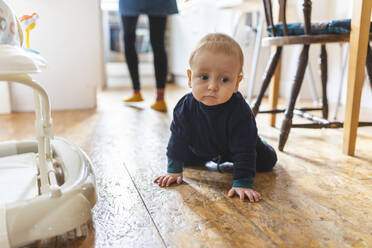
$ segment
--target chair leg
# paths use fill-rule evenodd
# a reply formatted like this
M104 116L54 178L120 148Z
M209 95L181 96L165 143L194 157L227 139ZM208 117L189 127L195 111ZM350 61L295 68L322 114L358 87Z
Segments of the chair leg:
M366 67L369 80L371 88L372 91L372 51L370 45L368 44L367 56L366 63Z
M341 102L341 98L343 86L345 75L345 73L347 69L347 61L349 52L349 44L347 43L343 48L343 56L341 68L341 73L339 85L338 92L337 100L333 116L333 120L335 121L337 120L337 116L338 110L340 106Z
M283 151L286 142L288 138L289 133L292 123L293 113L295 105L303 80L307 64L308 63L309 45L304 45L304 46L301 53L299 58L299 62L294 82L292 86L292 88L289 103L287 108L285 112L285 118L284 118L282 123L278 150Z
M280 58L276 67L276 69L270 84L269 95L269 107L272 109L277 109L279 97L280 80L281 74L281 58ZM277 114L274 113L270 114L269 123L269 124L271 127L275 127L276 125L276 115Z
M264 73L263 82L259 93L253 105L252 111L255 117L257 115L261 102L266 91L277 66L279 60L281 55L282 47L277 47L277 48L276 52L272 55Z
M321 46L320 61L321 77L322 85L322 114L324 119L328 119L328 112L329 106L328 108L327 91L327 67L328 69L327 62L327 53L325 44L322 44Z

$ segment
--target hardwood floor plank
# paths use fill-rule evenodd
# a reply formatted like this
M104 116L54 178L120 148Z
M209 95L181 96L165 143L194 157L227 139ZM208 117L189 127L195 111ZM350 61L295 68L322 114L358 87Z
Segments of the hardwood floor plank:
M123 166L123 161L125 154L122 147L117 145L117 135L112 131L121 131L119 130L110 130L110 124L115 120L107 118L106 114L98 110L100 117L96 124L96 128L92 136L92 140L89 149L91 158L96 166L95 171L97 180L98 194L98 201L94 209L94 219L96 231L96 247L163 247L162 243L154 226L129 176Z

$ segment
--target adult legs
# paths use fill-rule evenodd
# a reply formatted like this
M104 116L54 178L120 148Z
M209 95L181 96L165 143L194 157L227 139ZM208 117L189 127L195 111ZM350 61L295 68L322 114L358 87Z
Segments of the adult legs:
M138 63L139 63L135 45L136 39L136 27L138 19L138 16L122 16L122 20L124 32L124 49L125 47L124 53L131 78L134 92L133 96L123 100L129 102L134 101L139 101L143 100L140 94L140 87L139 74Z
M150 30L150 39L154 57L154 63L156 82L157 94L156 101L152 108L159 111L166 111L166 106L164 100L164 96L166 79L168 70L168 65L167 56L165 48L165 32L166 28L167 16L149 16Z

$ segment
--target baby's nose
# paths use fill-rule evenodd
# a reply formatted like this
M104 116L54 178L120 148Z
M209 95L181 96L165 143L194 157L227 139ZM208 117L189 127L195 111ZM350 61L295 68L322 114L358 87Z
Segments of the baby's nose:
M214 91L218 90L218 84L215 80L211 80L208 86L208 89L212 91Z

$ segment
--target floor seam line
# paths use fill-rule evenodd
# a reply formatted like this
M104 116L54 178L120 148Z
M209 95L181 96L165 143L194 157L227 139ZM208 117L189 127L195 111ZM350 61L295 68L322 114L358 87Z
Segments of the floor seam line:
M123 163L125 169L135 188L149 216L155 228L156 229L159 236L163 245L163 247L167 248L165 241L162 236L159 229L158 228L147 206L139 190L130 173L125 163Z

